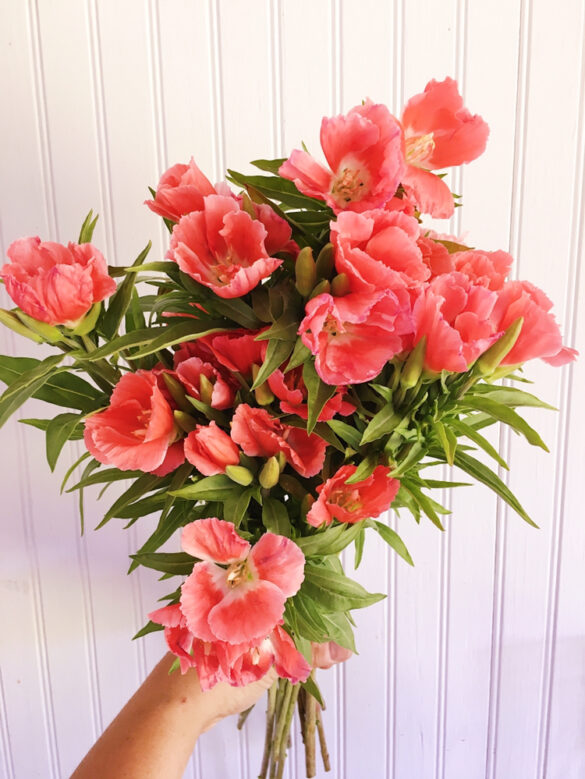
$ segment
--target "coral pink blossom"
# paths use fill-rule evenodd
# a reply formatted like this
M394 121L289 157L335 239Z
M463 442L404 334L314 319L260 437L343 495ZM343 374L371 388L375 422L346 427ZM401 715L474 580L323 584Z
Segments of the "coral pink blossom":
M417 244L420 230L417 220L400 212L378 209L357 214L349 212L341 213L336 221L331 223L331 238L335 248L335 264L337 271L348 275L351 290L357 292L370 292L376 290L394 289L401 286L415 286L426 280L430 274L428 267L423 261L421 251Z
M317 487L318 499L312 505L307 515L307 522L313 526L330 525L334 519L343 522L352 524L370 517L376 517L389 508L397 493L400 485L399 481L388 476L390 469L380 465L376 467L370 476L363 480L352 484L345 483L357 470L356 466L346 464L324 483Z
M321 145L330 169L325 167L304 151L294 150L287 161L280 167L279 174L283 177L292 180L302 193L325 201L337 213L344 210L362 211L383 206L396 192L404 167L400 125L385 106L367 100L364 104L351 109L346 115L323 119L320 134Z
M315 356L315 367L322 380L329 384L352 384L365 382L375 377L392 357L403 349L403 336L412 332L410 301L401 299L392 291L367 294L353 293L337 299L328 294L321 294L306 303L306 315L300 325L299 332L303 342Z
M438 218L446 218L452 215L454 209L453 198L447 185L430 171L470 162L478 157L485 149L489 128L480 116L471 114L464 106L455 81L449 77L440 82L433 80L428 83L423 93L416 95L408 101L402 116L407 167L401 182L408 196L416 202L420 210Z
M473 283L482 285L492 290L501 290L509 273L514 259L507 252L498 250L491 252L479 250L470 250L453 253L452 257L456 270L466 275Z
M235 396L235 389L233 384L224 378L220 371L211 364L204 361L198 357L192 357L178 363L175 374L189 395L201 401L201 379L202 375L207 380L206 385L211 385L211 396L209 404L213 408L220 410L232 407Z
M95 459L102 463L114 466L121 470L131 470L154 471L163 464L169 447L175 435L175 428L172 410L159 386L156 372L140 370L135 373L124 374L114 389L108 408L86 418L84 437L86 447Z
M164 634L167 645L169 649L180 661L181 672L185 673L189 668L193 666L193 659L192 650L194 638L187 626L185 618L181 612L179 604L168 605L151 612L148 616L151 621L164 626Z
M239 461L239 450L233 440L212 420L207 426L197 425L196 429L190 432L184 442L185 458L201 473L206 476L224 473L227 465L237 465Z
M421 236L416 243L421 251L423 262L429 267L431 278L442 274L449 273L455 269L455 265L453 259L453 255L449 254L447 248L440 243L427 236Z
M497 332L490 317L497 298L497 294L482 286L472 284L463 273L454 272L434 278L413 305L413 314L415 331L414 344L426 335L425 368L437 372L444 370L463 373L502 333Z
M150 472L159 477L163 477L175 470L185 462L184 444L183 439L172 444L168 449L164 459L160 466Z
M271 256L279 252L286 252L296 258L299 251L298 245L295 241L291 240L292 230L288 222L277 214L272 207L263 203L259 204L251 202L251 206L257 219L262 223L266 230L266 235L264 242L267 253Z
M272 393L279 399L281 411L286 414L295 414L305 420L308 418L308 410L307 401L308 393L302 376L303 366L299 366L285 373L280 368L273 372L267 381ZM332 419L336 414L345 415L352 413L355 409L354 405L343 399L345 387L338 387L336 393L325 403L317 421L326 421Z
M306 431L283 423L271 416L266 409L254 408L246 404L239 404L233 416L231 434L232 438L248 456L270 457L282 451L288 463L300 474L305 477L312 477L321 471L325 455L327 443L314 433L308 435Z
M263 330L252 331L243 329L235 329L224 333L217 333L200 339L199 343L205 348L209 349L214 361L223 368L231 372L239 372L246 378L252 377L252 364L260 365L263 361L263 357L266 346L265 342L255 340L256 336Z
M226 196L210 195L204 198L203 209L183 216L173 230L168 257L176 262L183 271L198 282L210 288L219 296L225 298L241 297L251 290L264 278L270 275L283 261L269 256L265 248L266 228L259 220L253 220L247 212L240 209L236 199Z
M522 330L513 348L502 361L502 365L512 365L536 358L541 358L546 362L556 367L568 363L575 359L578 353L576 350L563 346L559 326L550 310L553 304L543 291L527 281L514 281L506 283L499 292L491 317L495 328L504 332L519 316L524 318Z
M345 661L350 658L354 653L350 650L342 647L333 641L323 643L311 643L312 663L313 667L321 669L329 669L334 665Z
M218 193L191 158L189 164L176 164L169 169L161 176L154 199L144 202L153 212L174 222L178 222L183 215L203 209L203 200L205 196Z
M253 547L239 536L231 523L214 518L193 521L182 530L182 546L185 551L202 561L195 564L193 570L181 588L181 609L192 634L204 641L223 641L233 644L258 641L268 636L281 620L286 599L297 593L304 578L304 555L298 546L290 539L270 533L265 533Z
M3 265L0 271L0 275L12 300L27 314L36 320L52 325L75 326L94 304L111 295L116 289L116 283L108 274L107 264L103 256L95 247L88 243L78 245L70 242L67 246L52 242L42 242L38 236L18 239L10 245L7 252L10 262Z

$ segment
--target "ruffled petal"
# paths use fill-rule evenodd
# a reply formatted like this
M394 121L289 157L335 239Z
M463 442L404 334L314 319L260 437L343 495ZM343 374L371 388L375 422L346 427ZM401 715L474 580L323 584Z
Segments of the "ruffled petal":
M419 210L436 218L450 218L454 211L454 203L452 193L443 180L429 171L408 164L402 178L402 184L408 197L415 201Z
M181 539L181 544L184 551L198 559L225 564L229 564L246 559L250 549L250 544L238 535L232 523L216 518L198 519L184 527Z
M270 634L274 627L281 620L284 610L285 596L277 586L268 581L256 581L251 583L241 584L228 591L219 603L213 607L209 613L209 626L217 639L231 643L256 642Z
M260 579L269 581L278 587L287 598L295 594L299 589L304 578L304 570L305 558L303 552L291 539L271 533L265 533L254 546L249 557L249 565L253 565Z
M210 627L209 618L210 613L216 605L222 601L228 591L227 585L225 581L225 571L217 566L210 562L202 562L195 565L192 572L181 587L181 609L189 629L194 636L205 641L214 641L218 638Z

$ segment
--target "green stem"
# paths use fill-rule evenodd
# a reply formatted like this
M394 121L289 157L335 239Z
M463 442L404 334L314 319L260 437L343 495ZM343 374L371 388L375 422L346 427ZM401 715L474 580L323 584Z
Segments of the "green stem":
M278 689L278 682L274 682L268 692L267 708L266 713L266 726L264 750L260 773L257 779L266 779L272 747L272 741L274 729L275 719L276 702Z
M284 728L292 693L293 685L285 679L284 684L284 691L281 705L277 716L276 729L276 734L273 742L272 757L272 762L270 774L270 779L276 779L277 775L278 765L281 748L281 743L284 736Z
M279 756L278 757L279 764L276 779L282 779L285 765L287 745L289 741L289 734L293 716L299 692L300 684L291 685L292 692L285 715L285 718Z
M317 703L315 698L307 692L305 708L305 751L306 775L308 779L315 776L316 772L315 743L316 715L316 709Z
M321 714L322 714L322 709L318 705L317 710L316 723L319 739L321 753L324 769L327 772L331 770L330 758L329 756Z

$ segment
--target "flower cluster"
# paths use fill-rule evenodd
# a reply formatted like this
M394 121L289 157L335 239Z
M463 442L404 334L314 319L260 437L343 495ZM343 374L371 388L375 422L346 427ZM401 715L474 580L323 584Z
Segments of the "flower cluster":
M64 246L29 237L12 243L0 274L17 308L0 312L1 322L38 343L50 343L60 353L26 365L0 356L0 374L9 386L0 400L0 424L31 395L71 409L56 420L35 420L46 431L48 459L52 469L66 440L83 437L89 461L74 489L129 479L131 483L104 516L135 520L160 510L159 524L131 562L182 579L140 634L160 628L183 673L195 667L204 690L222 681L238 686L259 679L273 666L283 681L268 714L273 767L282 762L293 708L298 697L306 745L314 738L318 692L311 671L346 660L355 650L351 612L380 600L345 575L338 553L353 543L358 566L367 529L374 531L410 564L412 560L400 537L378 518L391 507L429 518L440 529L443 508L425 492L434 484L425 477L427 465L443 461L489 486L529 523L531 519L498 475L471 454L474 448L502 463L480 429L496 422L507 424L534 445L546 445L515 409L541 401L511 385L503 392L496 380L515 376L525 362L538 357L557 367L575 359L576 351L564 345L548 296L528 281L510 280L513 259L507 252L476 249L426 227L424 217L448 218L456 202L441 171L473 161L486 149L488 124L465 108L455 82L447 77L408 101L400 119L369 99L342 116L322 119L320 140L326 164L297 148L284 160L257 160L262 176L228 171L230 182L211 183L193 161L172 166L162 177L147 207L164 219L171 235L165 260L147 263L148 246L131 266L111 270L91 242L95 221L89 213L77 243ZM180 529L182 552L158 551ZM136 280L153 285L155 294L139 295Z

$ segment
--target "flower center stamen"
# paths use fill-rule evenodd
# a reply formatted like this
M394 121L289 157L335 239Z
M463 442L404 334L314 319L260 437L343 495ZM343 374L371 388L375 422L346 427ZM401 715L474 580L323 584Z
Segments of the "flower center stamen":
M226 580L229 587L232 588L237 587L244 580L250 578L250 573L247 566L246 560L242 560L231 564L227 570L227 576Z
M362 199L366 192L366 180L367 176L363 170L348 167L344 167L335 179L332 185L331 193L340 204L358 201Z
M432 132L424 135L414 135L406 138L405 143L406 160L408 164L422 167L432 154L435 148L435 142Z

